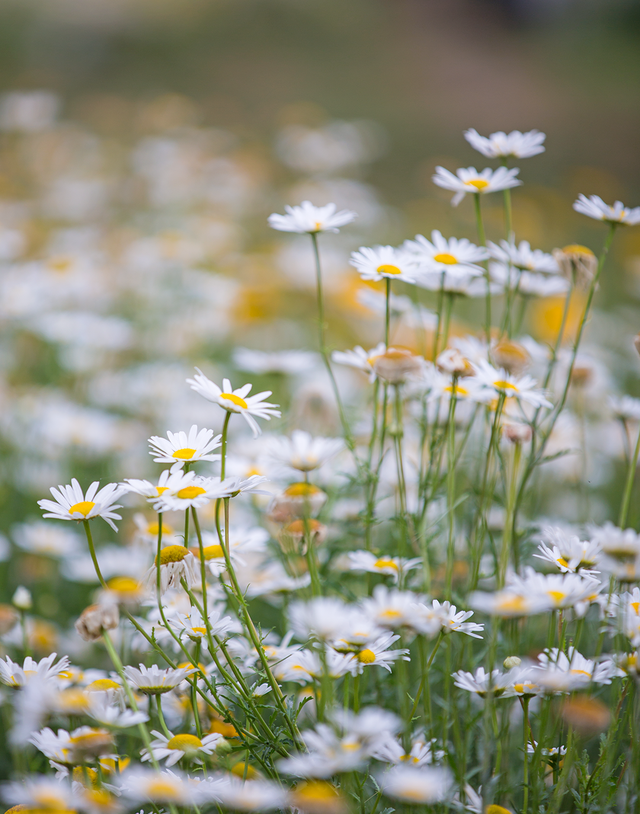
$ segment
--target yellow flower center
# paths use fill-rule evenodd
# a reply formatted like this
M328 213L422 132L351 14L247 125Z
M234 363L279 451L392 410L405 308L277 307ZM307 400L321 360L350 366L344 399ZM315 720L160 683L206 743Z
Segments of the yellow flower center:
M110 589L119 593L127 593L134 594L138 593L141 587L140 583L133 578L120 576L121 577L114 577L107 581L107 585Z
M510 382L502 380L498 380L493 382L494 387L498 389L508 390L512 390L518 393L518 388Z
M496 804L492 804L485 807L485 814L512 814L510 810Z
M232 402L235 405L243 409L248 409L248 405L246 401L242 398L232 393L221 393L220 396L222 398Z
M577 669L571 669L570 672L572 674L582 675L586 676L590 678L591 676L589 672L583 670Z
M75 737L70 737L69 743L70 743L77 747L90 748L96 744L100 745L104 744L106 749L107 742L111 740L109 733L104 730L91 730Z
M235 764L231 769L231 773L242 779L256 779L259 775L256 769L242 761Z
M203 552L205 560L208 560L218 558L222 558L224 555L224 553L221 545L211 545L203 548Z
M191 628L192 631L198 633L202 635L205 635L207 631L206 632L206 627L203 627L197 626Z
M195 498L201 495L206 493L206 489L196 486L188 486L176 492L176 496L181 499L190 500Z
M202 741L194 735L188 734L179 734L170 739L167 743L167 748L174 750L185 751L185 752L194 751L202 747Z
M120 687L116 682L110 679L97 679L87 686L86 689L88 691L106 691L110 689L118 690Z
M587 247L580 244L571 244L564 247L563 251L568 254L586 254L591 256L595 256L593 252Z
M172 545L163 548L160 554L160 564L163 565L174 562L181 562L189 552L186 547L178 545Z
M557 559L557 562L561 565L565 567L568 567L568 562L565 558L561 557Z
M85 518L92 510L96 504L90 501L82 501L73 505L69 509L69 514L74 515L72 514L78 513L82 514Z
M319 492L320 490L312 484L304 482L300 482L292 484L285 490L284 494L291 497L308 497Z
M550 597L557 605L561 604L566 597L566 594L560 591L555 591L551 590L546 592Z
M520 611L526 609L526 603L524 597L517 595L513 595L505 598L497 604L497 610L510 611Z
M147 527L147 534L153 536L157 536L160 528L159 524L157 522L153 523L149 523ZM162 522L162 531L163 535L169 536L173 533L173 529L169 526ZM159 496L169 487L156 487Z
M374 652L370 649L364 649L359 653L357 657L360 662L364 664L370 664L375 662L376 656Z
M179 786L164 778L156 778L150 782L147 788L147 794L150 798L161 799L178 799L179 795Z
M465 182L465 184L473 187L479 191L483 190L489 186L489 182L483 179L476 179Z
M448 253L440 253L433 256L433 260L439 263L447 265L453 265L458 263L457 258L452 255Z
M315 780L300 784L294 791L294 798L303 805L305 802L325 804L329 804L333 807L337 798L339 797L339 793L335 786L325 781Z
M400 618L402 614L398 611L394 609L387 609L381 613L381 618L391 619L395 619Z
M377 267L377 272L380 274L386 274L397 275L402 273L401 269L394 265L384 264Z
M466 388L459 386L461 385L456 384L455 391L455 395L465 396L469 396L469 392ZM454 387L451 385L444 388L444 391L450 393L454 393Z
M631 602L629 607L633 608L633 609L636 614L640 614L640 602Z
M374 564L374 568L391 568L395 570L399 570L399 566L392 559L383 557L378 559Z
M166 490L167 492L168 487L160 486L156 486L156 491L158 496L161 496ZM156 525L156 530L157 528L157 523ZM156 532L157 534L157 529Z
M44 789L40 790L36 790L33 795L34 802L37 802L42 808L49 809L66 809L65 802L61 796L56 795L54 791Z
M180 459L186 460L190 460L196 452L196 449L186 448L176 450L173 454L173 457Z

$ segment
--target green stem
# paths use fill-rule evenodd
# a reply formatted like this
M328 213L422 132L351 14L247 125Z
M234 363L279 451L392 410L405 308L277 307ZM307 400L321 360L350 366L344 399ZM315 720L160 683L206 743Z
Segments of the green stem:
M491 339L491 301L490 280L488 266L485 260L486 297L485 300L485 332L487 344L489 347ZM473 195L477 229L480 245L486 246L486 239L482 215L480 197L480 193L474 193Z
M630 460L627 475L624 493L619 516L618 525L621 529L625 527L627 520L632 490L636 472L638 458L640 451L640 426L638 429L638 435L633 455Z
M387 350L389 347L390 319L390 308L391 286L391 279L387 276L385 279L386 292L385 301L385 333L384 337L385 347Z

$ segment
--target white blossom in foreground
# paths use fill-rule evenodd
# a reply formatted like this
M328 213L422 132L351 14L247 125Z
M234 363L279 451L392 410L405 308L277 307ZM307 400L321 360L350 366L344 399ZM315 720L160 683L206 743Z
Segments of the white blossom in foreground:
M464 132L464 137L473 148L488 158L525 158L537 155L545 151L543 144L547 135L535 129L524 133L516 129L508 134L502 131L495 132L486 137L480 135L473 127Z
M379 281L383 279L395 279L403 282L414 283L416 275L415 262L414 258L406 251L389 246L378 245L373 247L361 247L358 251L351 254L350 264L356 268L363 280Z
M117 532L117 528L113 522L114 519L120 520L121 516L114 511L122 506L115 502L122 493L120 485L115 483L108 484L99 490L99 482L93 482L84 494L77 480L73 478L70 485L60 485L57 489L52 486L50 490L56 502L44 498L38 501L39 508L46 510L43 517L57 519L83 521L98 517L102 518Z
M435 230L431 233L431 241L421 235L416 235L414 240L405 241L403 248L411 254L420 265L431 271L445 272L451 275L483 275L483 268L477 264L488 258L489 254L486 248L477 246L466 239L459 239L453 238L445 239L439 231Z
M484 194L520 186L523 182L516 178L520 169L508 169L503 167L493 170L486 168L480 172L473 167L457 169L455 175L441 166L437 166L436 171L432 179L435 184L441 187L456 192L451 205L456 206L462 201L466 194Z
M636 225L640 223L640 207L631 208L627 207L621 202L617 201L612 205L607 205L598 195L592 195L587 198L584 194L580 194L573 205L574 210L591 218L614 224L631 225Z
M219 405L228 412L241 414L250 426L255 438L259 435L261 431L253 416L268 420L272 417L280 417L281 414L277 405L264 401L271 395L271 391L265 391L251 396L247 396L253 385L247 384L237 390L233 390L229 379L223 379L223 385L222 389L203 374L197 367L197 375L192 379L187 379L187 383L190 384L191 388L208 400Z
M141 760L145 762L151 760L151 752L157 760L164 760L167 767L172 766L183 757L187 756L192 759L198 760L201 755L212 755L223 740L222 736L217 733L206 735L201 739L192 734L182 733L175 735L171 732L166 735L152 729L151 734L156 737L150 743L151 750L144 749L141 754Z
M8 656L4 659L0 659L0 682L13 687L23 687L28 681L41 679L46 682L57 679L69 666L69 658L65 656L55 663L57 653L53 653L37 662L29 655L25 659L22 666L14 662Z
M427 766L417 767L399 765L391 768L386 772L378 775L377 780L384 794L395 799L411 804L431 804L444 801L449 794L453 784L453 777L451 771L445 767L433 767Z
M220 455L211 453L221 446L221 435L215 436L212 429L202 429L198 431L197 425L193 425L187 433L180 431L176 433L168 431L167 438L153 436L148 440L151 448L150 455L155 456L153 460L158 463L171 463L177 468L182 468L186 462L190 463L202 460L213 462L220 460Z
M273 214L268 217L268 224L275 230L287 232L315 234L326 231L335 233L339 232L339 228L350 223L357 217L357 213L349 210L336 211L336 205L332 203L317 208L310 201L304 201L298 206L285 206L286 215Z

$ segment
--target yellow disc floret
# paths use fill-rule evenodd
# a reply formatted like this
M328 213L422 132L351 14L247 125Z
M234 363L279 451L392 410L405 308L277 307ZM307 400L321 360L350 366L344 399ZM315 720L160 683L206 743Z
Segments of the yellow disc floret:
M231 402L238 407L244 409L248 409L248 405L246 401L242 398L232 393L221 393L219 397Z
M90 501L82 501L73 505L69 509L69 514L74 515L72 514L78 513L82 514L85 518L92 511L96 504Z
M378 273L383 274L388 274L397 275L402 273L402 270L396 266L388 264L383 264L376 268Z
M467 186L468 185L473 187L479 191L483 190L489 186L489 182L483 179L476 179L465 182Z
M188 752L195 751L203 746L202 741L194 735L188 734L178 734L170 739L167 743L167 748L174 750Z
M163 565L174 562L180 562L184 559L186 555L190 553L186 547L179 545L172 545L163 548L160 553L160 564ZM157 563L157 557L156 559L156 565Z
M447 265L453 265L458 263L457 258L452 255L448 253L440 253L433 256L433 260L439 263Z
M201 495L206 493L206 489L196 486L188 486L176 492L176 496L181 499L190 500L195 498Z
M371 664L375 662L376 656L374 652L370 649L364 649L359 653L357 657L360 662L364 664Z
M184 448L176 450L173 454L173 457L184 460L189 460L193 458L193 456L196 452L196 450L191 448Z

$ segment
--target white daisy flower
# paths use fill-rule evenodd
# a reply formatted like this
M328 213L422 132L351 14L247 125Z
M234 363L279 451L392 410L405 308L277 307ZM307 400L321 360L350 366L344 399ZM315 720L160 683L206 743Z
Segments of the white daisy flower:
M615 417L625 421L627 420L640 421L640 399L632 397L628 395L624 395L620 397L609 396L609 405Z
M198 670L194 667L160 669L156 664L149 667L139 664L139 669L128 665L124 667L125 675L137 691L147 695L157 695L167 693L176 687L189 676Z
M441 761L445 756L445 751L435 749L436 740L427 741L423 732L413 734L410 750L407 752L398 738L388 731L378 742L372 753L372 757L378 760L395 765L406 764L417 766L429 765L436 761Z
M235 366L239 369L247 372L261 374L273 372L291 375L305 374L318 365L319 357L317 353L299 350L269 352L239 347L234 349L232 356Z
M474 693L482 698L491 693L498 697L504 695L508 688L510 683L508 677L499 670L495 669L489 673L485 672L484 667L479 667L474 673L462 671L458 671L451 676L455 679L455 685L461 689Z
M518 592L523 596L532 596L547 597L549 608L558 609L573 608L578 616L583 616L591 603L597 601L602 587L600 581L591 577L583 576L576 573L552 574L541 574L529 566L524 569L523 577L515 574L510 577L508 587Z
M398 659L410 662L409 649L400 649L390 650L391 645L400 639L399 635L388 632L384 634L377 639L368 643L368 645L355 653L355 657L350 666L352 675L359 675L363 673L365 667L374 666L381 666L391 674L391 664Z
M309 472L322 466L344 448L344 440L333 438L314 437L309 433L302 430L294 430L290 438L271 436L266 441L265 449L267 456L288 468L304 472Z
M154 458L154 462L161 463L172 463L175 468L182 468L184 464L202 460L211 461L219 461L222 456L210 453L221 446L221 435L214 436L214 431L210 429L202 429L198 431L197 425L193 425L188 434L183 431L175 433L167 431L167 438L154 436L149 439L149 444L152 448L150 453Z
M488 252L492 258L504 264L523 271L534 272L545 274L560 274L560 269L556 260L553 255L537 249L532 250L529 242L524 240L517 244L502 239L498 245L490 241L487 244Z
M488 137L481 136L473 127L464 132L464 137L473 148L488 158L523 158L532 157L545 151L543 144L547 135L535 129L524 133L517 130L507 133L500 131L493 133Z
M228 497L232 491L230 487L235 483L221 482L219 478L198 476L192 471L185 473L179 468L167 478L160 494L154 504L154 509L159 512L187 510L192 507L201 508L214 499Z
M416 235L415 240L405 241L403 248L415 257L416 261L423 265L430 271L436 271L453 276L460 275L464 277L483 275L483 269L477 264L490 257L486 248L477 246L466 239L445 239L439 231L435 230L431 232L431 241L421 235Z
M189 614L179 612L174 616L167 619L168 624L178 630L180 635L184 634L194 641L199 641L207 636L207 628L204 618L198 609L193 606ZM240 634L241 628L237 621L228 616L223 617L220 611L214 609L209 611L208 618L211 635L226 639L230 631Z
M353 350L341 351L334 351L332 354L332 360L336 363L356 368L368 373L370 382L374 382L377 376L373 366L377 358L385 353L387 349L385 343L381 342L374 348L366 351L360 346L356 346Z
M441 602L434 599L430 605L419 603L419 612L429 620L433 620L437 622L439 631L441 630L445 633L456 631L464 633L475 638L482 638L478 633L484 630L484 625L466 621L475 613L472 611L457 611L456 606L451 604L448 600Z
M588 198L583 194L579 194L578 198L573 205L574 210L591 218L611 223L626 225L636 225L640 223L640 207L630 208L626 207L620 201L616 201L612 206L607 204L598 195L592 195Z
M287 791L280 784L267 780L259 779L245 780L234 775L227 775L212 789L213 793L220 801L221 807L241 811L261 811L273 809L286 809Z
M441 166L437 166L436 171L432 179L435 184L456 193L452 201L452 205L457 206L462 200L466 194L483 194L515 187L523 183L517 177L519 169L509 169L502 167L494 170L487 168L479 172L473 167L457 169L455 175Z
M289 606L289 619L294 632L301 640L305 640L312 636L322 641L339 638L341 630L345 623L345 617L354 610L337 597L318 597L306 602L296 601Z
M605 557L622 562L635 560L640 554L640 534L631 528L624 529L614 526L611 522L607 522L601 527L594 526L590 528L592 542L599 544Z
M506 289L517 290L521 296L548 297L559 296L566 293L570 285L569 281L563 277L549 274L545 276L534 272L523 271L502 263L490 262L489 267L490 277L496 287L496 294Z
M505 618L514 618L538 614L549 610L549 602L547 596L538 594L532 595L523 595L520 590L512 587L508 587L502 590L492 593L477 591L471 593L468 599L468 603L474 609L492 616L499 616Z
M163 595L169 588L180 588L182 579L186 582L188 589L200 584L201 578L198 562L189 549L181 545L170 545L162 548L160 555L160 591ZM150 591L157 587L157 556L156 561L147 572L144 578L144 583Z
M551 549L543 542L538 547L540 554L532 555L551 563L560 569L561 573L575 573L579 572L583 575L590 576L599 572L593 569L597 563L601 550L600 543L592 541L582 541L575 535L568 533L560 527L545 527L542 531L544 538L552 545Z
M126 479L121 485L124 490L142 495L150 500L155 500L167 490L167 483L172 474L172 470L164 470L159 477L156 485L145 479ZM134 521L142 516L136 514ZM153 536L157 538L157 528ZM149 524L145 521L147 528ZM138 520L135 524L138 525Z
M404 282L415 283L416 279L416 266L414 258L407 251L389 246L378 245L373 247L361 247L358 251L351 254L350 265L354 266L360 274L362 279L376 281L384 279L396 279Z
M536 672L536 680L547 692L570 692L584 688L593 682L602 685L611 683L612 677L616 675L618 669L611 659L606 659L598 663L583 656L570 646L566 654L556 648L546 650L538 656L539 671Z
M251 383L233 391L229 379L223 379L223 389L219 387L196 368L197 374L193 379L187 379L187 383L198 393L211 402L216 403L229 412L241 414L251 428L255 438L259 435L261 431L253 416L268 420L272 417L280 417L281 413L277 408L279 406L264 401L273 391L265 391L249 397L248 394L252 387Z
M144 748L141 753L141 762L151 761L151 752L157 760L164 760L167 767L172 766L182 758L187 756L198 761L199 755L212 755L220 743L224 740L221 734L216 733L205 736L201 739L192 734L184 733L175 735L170 731L168 737L153 729L150 733L156 737L150 744L150 750Z
M419 567L422 562L422 558L414 558L410 559L386 556L384 555L378 557L370 551L362 550L348 552L349 564L350 571L361 571L380 574L393 577L394 581L397 581L400 575Z
M120 520L121 516L113 511L122 507L115 502L122 493L121 485L114 483L108 484L98 491L99 482L93 482L84 494L77 480L73 478L70 485L55 487L50 489L55 501L44 499L37 501L40 508L46 511L43 517L48 518L83 521L97 517L101 517L117 532L117 528L113 522L114 519Z
M336 211L336 205L332 203L320 207L316 207L308 201L304 201L298 206L285 206L286 215L273 214L268 217L268 224L275 230L287 232L315 234L327 231L337 233L341 227L350 223L357 217L357 213L349 210Z
M479 360L474 363L475 376L468 381L473 382L476 399L486 401L493 401L497 395L503 394L508 399L513 398L537 407L553 408L542 390L537 388L535 380L529 374L520 377L512 375L503 369L497 369L484 360Z
M69 812L74 811L76 807L76 795L72 788L71 783L66 780L60 780L44 775L32 775L17 781L8 783L3 787L2 794L5 801L13 805L20 805L31 810Z
M301 650L278 663L273 666L272 671L278 681L291 681L306 684L321 680L324 675L328 674L330 678L336 679L352 673L353 664L355 657L353 653L339 653L329 647L325 652L325 665L321 660L318 653L307 650Z
M372 596L364 599L361 604L362 612L367 615L378 625L383 628L397 629L403 627L414 629L417 617L417 612L421 597L413 592L390 589L383 585L379 585L374 588Z
M119 787L122 796L137 803L144 803L148 802L165 805L176 805L191 808L196 801L195 795L199 785L189 780L186 775L172 771L161 771L139 767L127 768L120 778Z
M65 527L58 527L53 524L49 524L42 520L37 520L16 525L12 528L11 535L13 540L20 549L31 553L56 557L76 556L81 549L81 538L73 531Z
M421 766L422 767L400 765L391 767L387 772L378 775L377 780L382 790L385 795L413 805L428 805L444 801L448 796L453 784L453 777L451 771L445 767Z
M22 666L14 662L8 656L0 660L0 682L13 687L23 687L31 679L40 680L46 682L56 679L70 667L69 657L65 656L55 663L56 653L52 653L38 662L29 656L25 658Z
M126 728L148 720L148 715L141 710L135 711L127 709L123 709L121 704L111 702L106 692L103 691L99 692L91 692L90 696L89 707L87 713L92 718L105 726L116 728Z

